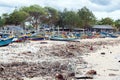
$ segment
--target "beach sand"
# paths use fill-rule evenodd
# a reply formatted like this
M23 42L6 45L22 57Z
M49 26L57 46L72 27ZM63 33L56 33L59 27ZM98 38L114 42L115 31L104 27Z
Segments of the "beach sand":
M21 43L13 43L8 46L0 48L0 63L4 63L21 62L26 62L30 63L31 62L35 63L45 61L51 61L51 62L63 60L72 60L72 58L66 57L60 55L61 56L55 56L48 54L52 52L49 51L53 49L63 49L64 51L64 47L61 46L65 46L71 44L80 45L76 47L80 48L79 47L79 46L82 48L78 49L75 48L77 50L81 50L81 53L84 55L78 54L77 54L73 57L73 61L79 57L82 57L85 62L87 63L86 67L81 69L82 76L83 75L84 75L90 70L95 70L97 73L97 75L95 75L93 80L120 80L120 49L120 38L98 38L96 39L83 39L79 41L81 42L76 42L52 41L33 41ZM50 80L46 78L45 78L41 76L41 77L28 78L24 77L24 80ZM72 49L68 49L72 51L70 52L74 51L74 46L73 45ZM89 50L89 49L92 45L93 49L94 50ZM75 69L78 66L74 66ZM62 48L57 48L60 47ZM56 52L55 55L57 54ZM50 79L53 80L55 79ZM66 48L65 50L67 50ZM69 52L71 51L67 51ZM88 44L90 45L87 45ZM52 49L51 48L52 46Z
M89 53L89 56L84 55L84 58L87 63L88 61L88 65L90 65L90 67L85 70L87 71L91 69L97 71L97 75L95 76L95 80L120 80L120 61L119 63L120 57L120 44L117 44L113 46L107 46L107 45L101 48L101 49L94 53ZM105 53L106 54L101 54L101 53Z

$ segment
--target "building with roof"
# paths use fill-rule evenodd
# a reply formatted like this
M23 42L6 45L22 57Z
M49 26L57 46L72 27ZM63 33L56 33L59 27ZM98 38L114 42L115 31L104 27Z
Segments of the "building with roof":
M24 32L23 28L19 25L18 26L12 25L7 25L3 27L0 29L0 32L5 33L12 33L16 34L19 33L17 34L23 33L24 33Z
M115 30L113 26L109 25L95 25L92 27L92 31L101 32L113 32Z

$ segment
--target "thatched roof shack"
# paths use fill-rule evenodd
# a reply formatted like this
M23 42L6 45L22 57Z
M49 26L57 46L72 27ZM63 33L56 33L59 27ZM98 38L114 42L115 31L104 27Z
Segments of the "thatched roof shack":
M104 31L107 32L113 32L115 30L113 26L109 25L94 25L92 28L93 31L100 32Z

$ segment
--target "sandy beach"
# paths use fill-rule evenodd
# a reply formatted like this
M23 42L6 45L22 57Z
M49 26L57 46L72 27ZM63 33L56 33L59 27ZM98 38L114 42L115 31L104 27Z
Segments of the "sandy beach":
M90 66L91 67L85 70L87 70L91 69L97 71L97 76L95 76L95 80L120 80L120 61L119 63L120 57L120 53L119 48L120 50L120 44L116 44L116 45L113 46L113 45L110 46L106 45L102 47L97 51L94 53L89 53L89 57L88 55L84 55L85 62L86 60ZM102 54L103 53L105 54Z
M2 76L1 79L7 78L11 78L16 80L20 79L27 80L55 80L55 75L58 71L58 73L67 74L67 70L68 72L72 72L76 75L79 76L83 75L84 77L88 71L93 70L97 72L95 73L97 74L93 75L93 80L120 80L120 38L97 38L95 39L83 39L79 41L81 42L73 42L55 41L51 41L47 40L43 41L28 41L21 43L13 43L8 46L4 47L0 47L0 62L1 64L0 69L3 69L1 72L0 76ZM69 79L66 80L78 80L73 77L75 76L67 76L67 78L72 77ZM79 73L80 70L80 74L76 74L76 69ZM61 70L54 70L55 68ZM70 68L69 65L71 66L71 69L68 68ZM80 68L78 71L77 68ZM44 71L42 72L40 71L42 70ZM45 71L43 70L47 70L48 71ZM44 61L44 65L43 63ZM41 67L42 65L42 69ZM22 70L23 68L23 72Z

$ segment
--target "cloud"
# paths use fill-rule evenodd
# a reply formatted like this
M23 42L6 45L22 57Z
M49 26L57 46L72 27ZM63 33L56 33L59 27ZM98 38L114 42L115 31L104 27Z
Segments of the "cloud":
M2 4L0 2L0 7L12 8L14 7L10 5Z
M105 6L110 4L110 1L112 0L90 0L91 2L97 4L101 5L105 5Z
M96 11L102 11L105 12L103 11L110 12L115 11L119 9L120 9L120 5L119 7L120 3L120 0L88 0L88 4L89 2L88 6L91 10ZM106 5L105 6L105 4L106 4Z
M115 20L120 19L120 10L115 10L117 11L109 12L93 12L97 18L97 19L101 19L104 18L109 17Z
M115 19L120 17L115 17L120 15L117 13L120 13L120 0L65 0L67 1L63 0L8 0L10 1L4 0L0 0L0 14L7 12L9 13L13 11L16 8L14 7L20 8L22 6L31 6L29 5L37 4L43 7L45 6L49 6L55 8L59 10L64 10L64 8L67 8L69 10L76 10L80 9L85 6L93 12L98 18L99 19L106 16L109 16Z
M14 9L15 8L12 8L0 7L0 11L1 9L0 14L1 15L5 13L6 13L10 14Z

